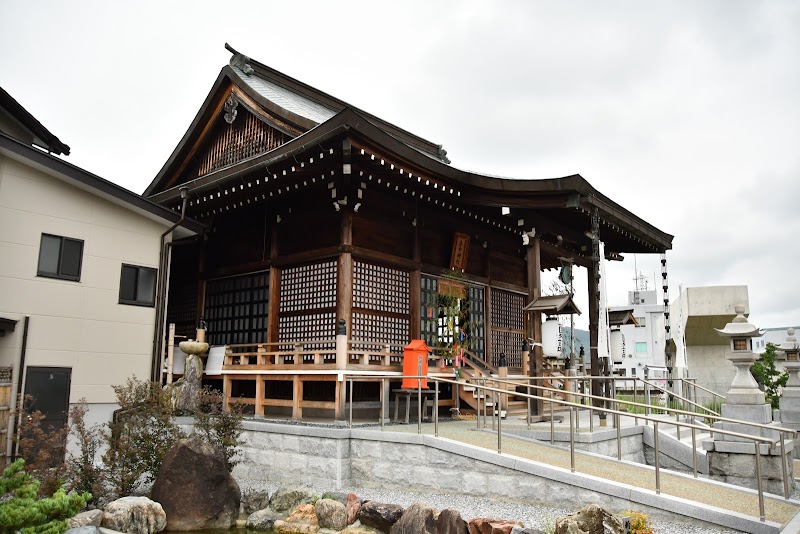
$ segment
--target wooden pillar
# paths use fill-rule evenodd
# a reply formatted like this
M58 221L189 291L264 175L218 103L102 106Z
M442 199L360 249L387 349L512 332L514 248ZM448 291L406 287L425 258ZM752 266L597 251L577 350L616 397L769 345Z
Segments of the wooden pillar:
M411 339L421 339L421 272L420 267L421 257L418 226L418 222L416 218L413 225L413 240L412 259L416 264L416 268L409 273L409 314L410 326L409 333Z
M339 320L344 319L347 330L347 335L351 337L352 315L353 269L353 261L352 254L347 247L352 246L352 212L346 211L342 214L341 223L341 232L340 243L343 248L339 256L338 267L337 308L336 319Z
M530 245L527 249L527 272L528 302L541 296L541 252L540 241L539 237L534 237ZM531 334L534 340L532 355L532 361L529 367L531 376L542 377L544 372L543 367L544 358L542 344L542 325L540 312L529 313L529 323L526 329L526 335ZM532 405L533 414L541 416L543 413L543 401L537 400ZM537 382L537 385L543 385L543 382Z
M300 375L296 374L293 377L293 393L292 414L292 418L298 420L302 419L302 410L301 403L303 396L303 382Z
M599 332L599 322L600 294L599 290L600 276L599 235L599 224L597 208L594 208L592 214L592 231L593 235L591 264L587 278L588 286L589 314L590 356L591 376L601 376L603 372L598 352ZM592 395L602 395L602 382L592 379L590 391ZM598 406L603 403L596 399L593 404Z
M256 416L265 416L265 406L264 402L265 392L265 382L264 377L260 375L256 375L255 380L256 387L255 390L255 399L254 412Z
M279 341L280 278L280 269L272 265L269 272L269 296L268 309L267 342L272 343ZM276 223L272 223L271 228L270 259L274 262L279 253L278 227Z

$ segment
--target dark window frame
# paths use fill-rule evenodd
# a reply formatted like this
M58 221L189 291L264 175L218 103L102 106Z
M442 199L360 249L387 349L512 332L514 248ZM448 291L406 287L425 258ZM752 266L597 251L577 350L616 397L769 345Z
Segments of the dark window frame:
M63 280L80 282L82 271L82 264L84 245L84 240L46 233L42 233L40 240L39 254L37 266L37 276L42 277ZM51 272L43 271L41 267L42 259L42 245L46 237L60 239L58 258L58 272ZM80 244L80 253L78 259L77 272L77 276L62 273L63 267L62 263L63 257L64 243L68 241Z
M119 304L147 307L155 307L155 294L157 290L157 286L158 270L154 268L137 265L122 263L120 273ZM150 300L139 298L139 274L141 270L151 271L154 275L156 282L153 287L153 294L149 298ZM134 280L134 285L135 299L126 299L122 297L123 274L126 268L134 269L136 273Z

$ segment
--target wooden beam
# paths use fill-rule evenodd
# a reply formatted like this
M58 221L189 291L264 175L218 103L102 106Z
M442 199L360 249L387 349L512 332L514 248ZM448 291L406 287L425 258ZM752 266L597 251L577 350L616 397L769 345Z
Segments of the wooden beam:
M302 419L302 408L301 403L303 396L303 383L299 374L293 377L293 391L292 414L292 418L298 420Z

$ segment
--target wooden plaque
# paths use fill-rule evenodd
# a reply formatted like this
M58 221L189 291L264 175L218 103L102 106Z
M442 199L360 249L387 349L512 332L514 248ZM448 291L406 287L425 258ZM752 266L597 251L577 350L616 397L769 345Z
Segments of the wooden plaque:
M456 231L454 238L453 247L452 247L450 268L459 271L463 271L466 269L469 250L470 236Z

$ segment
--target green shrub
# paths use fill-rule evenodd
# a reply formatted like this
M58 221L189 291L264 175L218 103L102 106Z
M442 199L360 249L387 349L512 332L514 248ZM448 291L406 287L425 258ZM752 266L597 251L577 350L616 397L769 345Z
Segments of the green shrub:
M200 408L195 414L196 426L194 432L208 442L215 445L220 445L223 449L228 470L232 471L238 462L236 458L239 454L238 444L242 432L243 404L234 403L227 412L223 406L224 398L220 392L206 387L202 392Z
M154 481L166 454L176 442L185 436L173 420L173 400L170 392L162 389L161 384L129 378L125 385L113 386L120 407L109 424L104 438L109 448L103 456L105 478L113 495L120 496L130 495L141 484L146 484Z
M72 439L76 452L70 452L67 457L66 468L67 489L83 493L88 491L93 497L88 503L95 506L107 500L107 493L105 489L103 469L95 464L96 456L103 438L102 425L87 426L85 419L88 408L85 398L71 408L69 414L70 425L69 434Z
M25 471L24 460L20 459L13 463L4 470L0 481L0 532L19 532L23 534L59 534L67 530L67 520L80 511L91 498L89 493L74 493L66 494L63 488L58 488L52 496L38 498L40 483L34 479Z
M760 386L764 389L766 400L775 409L779 408L779 402L783 387L785 387L788 380L789 374L787 371L778 371L776 364L776 352L778 348L774 343L767 343L765 352L761 354L758 360L750 367L750 371Z
M50 496L63 484L66 474L64 459L67 430L67 426L55 427L45 423L45 415L39 411L29 411L21 402L18 432L19 456L25 459L25 470L35 479L39 482L39 496Z
M641 512L627 511L623 515L630 517L630 534L653 534L653 530L649 525L649 519L647 515Z

